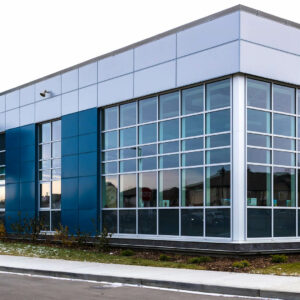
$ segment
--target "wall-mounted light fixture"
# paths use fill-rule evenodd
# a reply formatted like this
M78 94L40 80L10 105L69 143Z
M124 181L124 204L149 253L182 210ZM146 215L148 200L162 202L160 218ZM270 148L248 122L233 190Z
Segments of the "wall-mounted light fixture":
M50 94L50 92L46 90L45 90L39 94L43 97L46 97L46 94Z

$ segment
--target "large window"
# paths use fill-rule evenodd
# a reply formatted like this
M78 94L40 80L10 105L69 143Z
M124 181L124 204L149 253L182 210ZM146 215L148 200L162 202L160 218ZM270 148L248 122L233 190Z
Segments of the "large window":
M0 135L0 221L4 223L5 215L5 135L6 134L2 133Z
M300 149L297 140L297 134L299 137L299 130L296 125L297 117L296 112L299 111L299 105L296 100L298 91L294 88L248 78L247 81L247 160L247 204L248 208L247 217L247 229L248 237L252 238L263 237L291 237L296 236L297 196L297 181L296 179L299 162L297 164L297 153Z
M112 233L127 234L222 237L226 238L230 237L231 179L231 79L224 80L171 92L108 108L102 109L101 190L102 226Z
M39 129L39 193L39 211L40 219L46 231L53 231L59 227L61 216L61 120L56 120L54 121L40 124Z

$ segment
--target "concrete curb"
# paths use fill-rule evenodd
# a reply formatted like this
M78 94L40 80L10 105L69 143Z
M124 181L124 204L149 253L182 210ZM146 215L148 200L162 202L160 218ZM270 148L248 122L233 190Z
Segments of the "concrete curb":
M76 279L96 281L115 282L119 283L140 285L156 287L175 289L208 293L212 293L232 295L256 297L271 298L291 300L300 299L300 293L286 292L257 289L244 288L224 286L201 284L186 283L182 282L158 280L147 279L139 278L123 277L104 275L99 275L80 273L64 272L58 271L44 270L20 268L0 266L0 271L14 273L18 273L34 275L48 276L60 278Z

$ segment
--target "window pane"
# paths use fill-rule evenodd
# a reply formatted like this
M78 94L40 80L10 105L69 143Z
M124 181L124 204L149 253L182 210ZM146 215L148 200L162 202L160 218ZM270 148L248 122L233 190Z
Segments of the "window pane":
M104 110L104 130L106 130L113 129L118 127L118 107L116 106L117 107L113 107L105 109Z
M288 113L295 113L295 89L287 87L274 84L273 87L273 109L276 111L280 111Z
M206 85L206 109L208 110L215 109L223 107L230 106L230 79L220 81L211 83Z
M278 151L274 151L274 159L273 163L275 164L282 165L291 166L295 166L295 155L294 153Z
M230 134L220 134L222 135L217 135L206 137L206 148L211 148L225 146L230 145Z
M159 159L159 168L171 168L178 167L179 165L179 155L177 154L175 155L168 155L160 156Z
M281 149L291 150L295 150L295 140L291 139L282 138L278 137L274 137L274 148Z
M52 211L51 214L52 229L50 230L54 231L60 228L61 220L61 212L59 211Z
M106 229L108 233L116 233L117 231L117 211L115 210L107 210L109 211L103 210L102 213L102 225L103 229Z
M121 149L120 152L120 159L127 158L131 158L136 157L136 147L130 147L132 148Z
M274 134L288 136L295 136L295 118L290 116L279 114L274 114Z
M187 139L182 141L182 151L186 151L193 150L202 149L203 147L203 138L195 138L193 139Z
M156 207L157 186L157 173L155 172L145 172L139 174L139 207Z
M256 110L248 109L247 112L247 129L251 131L254 131L266 133L271 133L271 115L270 113Z
M179 200L179 170L166 170L164 171L160 171L159 174L159 206L163 207L167 207L178 206Z
M200 115L192 116L190 117L182 118L182 137L189 137L193 136L202 135L203 133L203 116L202 114Z
M136 207L136 174L127 174L125 175L120 175L120 207Z
M206 236L215 237L224 237L222 238L230 237L230 209L228 208L226 209L206 209L205 213L206 215Z
M58 181L52 181L52 195L51 208L54 209L60 209L61 205L61 182L60 180Z
M271 206L271 168L269 167L252 165L248 165L247 170L247 200L248 206Z
M41 208L45 208L49 207L50 203L50 183L44 183L40 184L40 206Z
M117 197L118 177L116 176L105 176L107 177L102 177L102 183L103 181L102 189L103 187L102 198L102 207L105 208L116 208L117 206Z
M119 213L119 233L128 234L135 234L136 232L136 210L120 210Z
M154 96L153 98L151 98L139 101L139 122L142 123L153 121L157 120L157 100Z
M159 212L159 234L162 235L178 235L179 233L179 213L178 209L160 209Z
M288 209L274 209L274 237L281 237L296 236L296 210Z
M163 143L159 144L159 152L160 154L164 154L176 152L179 152L179 142L177 141L173 142L171 142Z
M111 162L103 164L103 170L104 174L110 174L117 173L118 171L118 163L116 162Z
M219 111L211 113L206 114L206 133L208 134L220 132L229 131L230 129L230 110L221 110L223 111Z
M61 168L61 159L60 158L58 159L52 159L52 168Z
M263 163L270 164L271 162L271 151L267 150L260 149L248 148L247 151L247 160L248 162Z
M182 93L182 115L190 114L199 112L203 111L203 92L204 90L203 86L200 86L192 88L183 90Z
M300 114L300 90L297 90L298 98L297 102L298 100L298 114ZM300 235L300 234L299 233L299 235Z
M148 209L146 210L139 210L138 213L138 233L141 234L149 234L156 235L157 231L157 212L156 210Z
M50 229L50 212L48 211L41 211L39 212L40 218L40 219L42 226L43 230L49 231Z
M270 104L270 83L251 79L247 78L247 102L249 106L252 106L260 108L270 109L271 105Z
M40 142L44 143L49 142L50 142L51 138L51 123L44 123L40 128Z
M271 223L272 213L271 209L254 209L252 208L247 210L247 237L249 238L264 237L271 237L272 233L271 232Z
M130 160L125 160L120 162L120 172L132 172L136 171L136 159L132 159Z
M129 128L121 130L120 131L120 147L135 145L136 145L136 127L131 127L133 128Z
M0 208L5 208L5 186L0 186Z
M55 180L60 180L61 178L61 169L55 169L53 170L52 171L52 179Z
M42 169L50 169L51 167L51 160L42 160L44 161L39 161L39 168Z
M106 149L117 148L118 146L118 131L110 131L112 132L108 132L104 133L104 138L103 142L104 142L103 148Z
M294 169L285 168L281 168L275 167L273 172L274 174L274 196L273 194L274 200L274 206L278 206L291 207L295 206L295 184L296 178Z
M172 93L159 96L159 111L160 119L168 118L176 116L178 116L179 112L179 93L177 92Z
M45 145L40 145L39 148L40 153L39 154L39 158L42 159L50 159L51 157L51 144L43 144Z
M156 142L157 140L157 126L155 122L154 124L150 124L141 126L139 128L139 144L143 144L147 143Z
M40 171L39 174L39 180L46 181L50 181L51 177L51 170L42 170L44 171Z
M206 163L209 164L214 164L221 163L230 162L230 148L227 148L223 149L218 149L214 150L206 151Z
M0 155L0 165L5 165L5 152L1 152Z
M56 141L57 140L61 140L61 121L59 120L52 123L52 140Z
M152 170L157 168L157 158L155 157L151 157L147 158L139 159L139 170L142 171L148 170Z
M187 166L202 165L203 163L203 151L196 151L198 152L193 152L182 154L182 166Z
M0 150L5 150L5 134L3 133L1 134L0 135Z
M111 151L107 151L103 153L103 160L106 161L114 160L118 159L118 152L117 150L113 150Z
M230 166L227 165L223 166L215 166L206 168L206 206L225 206L230 205L231 200L230 199Z
M159 137L160 141L168 140L173 139L177 139L179 136L179 120L177 119L173 120L172 120L161 122L159 125Z
M182 169L182 178L181 176L182 184L182 189L181 193L182 201L182 206L202 206L203 204L203 183L204 177L203 172L203 168L192 168L190 169Z
M203 236L203 209L182 209L181 212L181 235L186 236Z
M138 148L138 156L145 156L156 155L157 153L157 146L156 144L152 144L154 145L140 146Z
M61 142L54 142L56 143L52 143L52 157L59 158L61 157Z
M247 134L247 144L249 145L256 146L267 147L271 147L271 138L270 136L266 136L257 134Z
M123 127L132 125L136 124L136 102L132 102L134 103L123 104L125 105L120 105L120 127Z

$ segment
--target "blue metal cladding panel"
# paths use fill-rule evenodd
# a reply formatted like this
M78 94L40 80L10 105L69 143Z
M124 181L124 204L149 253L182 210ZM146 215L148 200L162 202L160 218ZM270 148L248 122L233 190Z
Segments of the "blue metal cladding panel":
M5 223L7 232L10 233L14 232L13 227L17 222L21 222L22 219L20 211L7 211L6 209L5 216Z
M97 176L89 176L87 177L80 177L79 180L79 203L78 201L79 210L81 210L94 209L96 212L97 206Z
M97 175L97 152L92 152L90 153L80 154L79 157L79 176L90 176ZM97 188L97 187L98 186L94 187Z
M69 233L74 234L76 234L78 230L78 210L76 209L70 210L66 209L62 209L61 214L61 222L63 226L67 226L69 230Z
M61 209L64 210L78 210L78 196L79 192L78 181L78 177L74 177L76 178L63 178L61 183L62 187Z
M97 133L93 133L91 134L83 135L79 136L79 153L81 153L97 151Z
M78 177L78 155L73 155L71 156L63 156L62 159L61 163L62 165L62 178L77 177Z
M97 108L92 108L94 109L91 109L79 112L79 135L80 135L97 132L97 115L98 113Z
M20 155L21 163L25 162L34 161L35 161L35 145L31 145L27 146L22 146L21 149L21 157Z
M61 120L62 124L62 139L69 137L79 136L78 135L78 120L79 118L78 113L75 113L71 114L63 116Z
M6 150L17 148L21 147L20 146L20 127L18 127L6 131L5 135L6 145Z
M97 225L97 213L96 209L91 209L93 210L79 210L79 228L80 232L85 233L92 234L90 235L95 235L97 231L98 226Z
M7 149L6 152L6 184L12 183L16 183L20 181L20 164L19 160L20 156L20 152L18 148L17 150L19 151L13 151L17 149Z
M73 155L77 155L78 153L78 136L73 137L67 138L62 139L62 156Z
M24 182L20 184L20 210L23 211L27 210L34 211L36 207L35 196L35 182Z
M20 145L22 148L26 146L34 146L35 144L35 124L33 124L29 125L20 127Z
M12 184L6 184L6 200L5 204L6 208L6 212L9 211L19 211L20 209L20 184L18 183L14 183Z
M21 163L20 174L20 182L34 182L35 180L35 161L27 161L29 162L25 162Z

